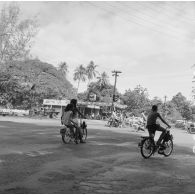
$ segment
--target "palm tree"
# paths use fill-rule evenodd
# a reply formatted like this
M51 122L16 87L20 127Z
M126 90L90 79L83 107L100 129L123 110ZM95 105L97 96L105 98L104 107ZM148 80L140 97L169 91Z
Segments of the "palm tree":
M95 65L93 61L90 61L89 65L87 66L86 71L89 83L88 81L88 86L90 82L90 81L98 75L99 75L99 72L95 70L98 65Z
M109 77L106 72L104 72L99 76L101 77L96 77L100 80L98 80L98 84L101 89L107 85L109 84L108 77L109 79Z
M68 70L68 66L66 62L62 62L58 65L58 69L64 76L65 77L66 77Z
M87 76L85 67L82 65L81 65L75 69L74 72L74 78L73 78L76 82L78 79L78 83L77 92L78 94L79 84L80 86L80 81L85 82L86 80L86 76Z

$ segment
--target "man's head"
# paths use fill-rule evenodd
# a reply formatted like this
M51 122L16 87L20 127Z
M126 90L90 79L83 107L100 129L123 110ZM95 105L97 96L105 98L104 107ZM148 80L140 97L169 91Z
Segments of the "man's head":
M73 109L73 104L68 104L65 109L65 112L70 111L74 110Z
M155 112L159 111L158 110L158 109L157 105L153 105L152 107L152 111Z
M77 100L75 99L71 99L70 103L74 105L75 108L77 104Z

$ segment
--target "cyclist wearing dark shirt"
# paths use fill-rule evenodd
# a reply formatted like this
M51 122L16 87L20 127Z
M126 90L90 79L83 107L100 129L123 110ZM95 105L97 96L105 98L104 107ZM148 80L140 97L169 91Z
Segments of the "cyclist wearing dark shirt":
M165 129L158 124L157 125L156 121L158 117L164 124L166 124L170 129L171 127L161 116L157 111L158 111L158 107L155 105L152 106L152 110L151 112L148 116L147 121L147 126L146 126L148 130L149 134L150 137L154 138L155 134L156 131L160 131L162 132L156 144L158 146L160 145L163 138L166 133L166 129Z

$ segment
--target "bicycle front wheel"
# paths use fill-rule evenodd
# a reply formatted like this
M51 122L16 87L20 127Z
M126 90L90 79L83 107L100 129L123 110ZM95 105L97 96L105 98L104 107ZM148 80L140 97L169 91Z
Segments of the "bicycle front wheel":
M173 143L172 139L167 140L169 141L164 142L165 149L163 151L164 156L166 157L170 156L173 150Z
M154 146L153 146L151 141L150 138L146 138L146 139L142 141L142 144L140 148L141 150L141 155L145 158L147 159L148 158L153 154Z
M85 127L86 128L82 128L82 136L83 136L82 138L85 142L87 138L87 128Z

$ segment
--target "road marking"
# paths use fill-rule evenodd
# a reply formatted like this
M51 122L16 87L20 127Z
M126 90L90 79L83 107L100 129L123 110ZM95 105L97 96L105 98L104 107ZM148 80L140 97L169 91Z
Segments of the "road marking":
M193 146L193 153L195 153L195 146Z
M25 153L27 155L33 157L44 155L50 154L54 152L44 151L34 151Z
M117 146L131 146L136 144L128 142L120 143L110 143L102 142L92 141L87 142L93 145L104 145Z

